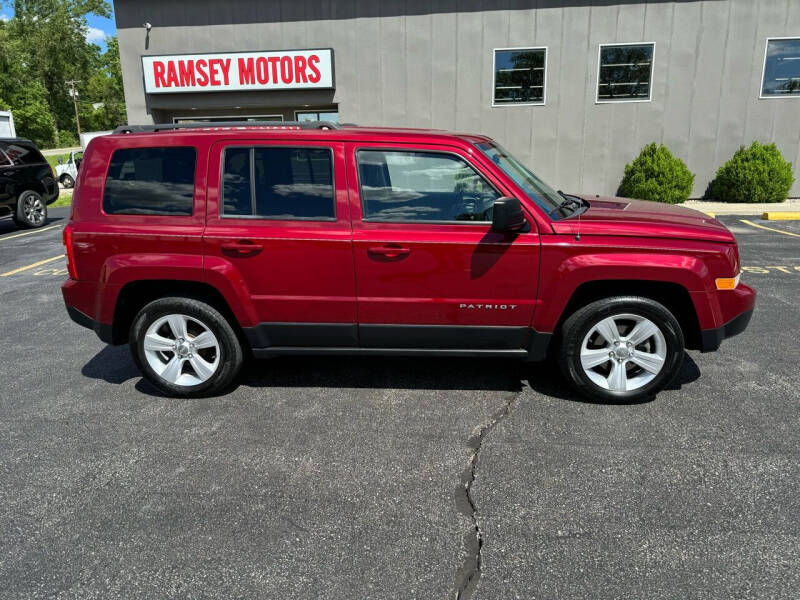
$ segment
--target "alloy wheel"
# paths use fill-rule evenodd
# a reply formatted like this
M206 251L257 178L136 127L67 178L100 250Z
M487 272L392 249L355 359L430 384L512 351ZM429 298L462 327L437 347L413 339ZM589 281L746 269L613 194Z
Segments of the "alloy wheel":
M39 196L29 195L23 200L23 209L26 220L32 225L40 225L44 220L44 213L45 211L44 204Z
M625 313L604 318L592 326L582 342L580 350L580 362L584 372L589 379L601 388L614 392L626 392L638 389L650 383L663 369L667 356L667 344L664 334L654 322L640 315Z
M220 364L220 342L208 326L196 318L180 314L170 314L155 320L148 328L145 334L143 344L146 360L155 373L171 384L182 386L194 386L205 382L215 374Z

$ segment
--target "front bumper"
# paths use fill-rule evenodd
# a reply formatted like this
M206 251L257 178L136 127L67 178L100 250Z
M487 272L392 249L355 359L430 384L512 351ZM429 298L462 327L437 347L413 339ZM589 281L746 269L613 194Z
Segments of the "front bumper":
M720 346L723 340L742 333L747 327L753 314L753 309L742 313L721 327L713 329L701 331L701 352L709 352L717 350Z
M720 291L716 294L719 310L719 322L723 322L722 326L715 328L701 330L700 348L701 352L709 352L717 350L720 346L723 340L737 335L745 330L749 323L755 306L756 291L749 286L740 283L736 289L727 291Z

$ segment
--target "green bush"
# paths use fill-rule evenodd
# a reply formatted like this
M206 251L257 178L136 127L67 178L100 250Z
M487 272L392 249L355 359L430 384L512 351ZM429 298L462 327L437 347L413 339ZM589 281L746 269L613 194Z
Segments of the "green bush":
M688 199L693 187L694 175L680 159L674 156L666 146L660 144L652 143L643 148L638 157L632 162L625 166L624 176L618 190L620 196L660 202L671 204L682 203Z
M78 145L78 141L75 133L67 130L59 130L57 133L58 137L57 144L56 148L64 148L73 147Z
M776 145L773 143L762 145L755 140L749 148L742 146L736 151L732 158L719 168L714 179L710 185L710 194L714 199L725 202L762 203L767 202L784 202L794 182L793 172L791 163L785 160Z

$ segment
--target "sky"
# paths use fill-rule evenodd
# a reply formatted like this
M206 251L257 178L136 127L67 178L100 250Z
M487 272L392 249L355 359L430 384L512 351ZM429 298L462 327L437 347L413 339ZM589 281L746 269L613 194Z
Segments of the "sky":
M87 19L89 27L87 35L87 40L98 45L104 53L106 49L105 37L116 35L116 28L113 13L110 19L93 15L89 15ZM0 6L0 20L6 20L13 16L13 7L8 5L8 3L2 3Z

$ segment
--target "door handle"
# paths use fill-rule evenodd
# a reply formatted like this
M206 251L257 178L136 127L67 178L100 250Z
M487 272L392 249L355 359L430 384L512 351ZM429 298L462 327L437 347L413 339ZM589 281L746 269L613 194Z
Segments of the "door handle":
M396 244L388 244L384 246L372 247L368 248L368 254L375 256L381 256L385 258L392 259L404 257L410 254L410 249Z
M259 253L263 250L263 246L249 240L240 240L236 242L222 243L221 248L224 254L235 257L245 257L257 255Z

